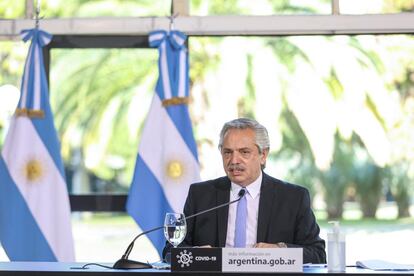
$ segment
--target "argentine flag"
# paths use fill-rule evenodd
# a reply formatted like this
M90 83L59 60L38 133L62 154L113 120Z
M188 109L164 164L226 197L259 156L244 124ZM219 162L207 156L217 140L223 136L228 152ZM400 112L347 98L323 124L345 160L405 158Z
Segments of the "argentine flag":
M47 82L44 70L42 48L50 42L51 35L38 29L31 29L22 31L23 41L32 41L27 57L22 81L21 94L17 110L11 121L9 129L1 152L0 163L0 241L6 253L11 261L74 261L74 251L70 217L70 208L59 144L49 103Z
M127 211L135 220L144 231L164 224L164 217L167 212L183 212L183 207L190 184L199 181L200 177L196 145L193 134L187 106L189 94L188 61L188 55L185 45L186 36L182 33L177 31L156 31L149 34L150 47L157 47L159 51L159 77L156 87L156 91L142 133L133 180L131 186L127 203ZM165 239L161 231L150 233L149 238L160 254L165 244Z

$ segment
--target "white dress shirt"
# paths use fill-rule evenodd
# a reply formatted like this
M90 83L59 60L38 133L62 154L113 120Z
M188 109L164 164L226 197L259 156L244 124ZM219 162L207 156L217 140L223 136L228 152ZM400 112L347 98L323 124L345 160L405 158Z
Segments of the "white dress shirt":
M262 179L262 171L259 176L254 182L250 184L246 187L247 211L247 219L246 242L246 247L251 247L256 244L257 240L257 231L258 215L259 207L260 191ZM226 242L225 247L234 247L236 214L237 208L237 202L229 206L228 220ZM239 184L231 183L230 197L230 201L237 199L239 191L243 188Z

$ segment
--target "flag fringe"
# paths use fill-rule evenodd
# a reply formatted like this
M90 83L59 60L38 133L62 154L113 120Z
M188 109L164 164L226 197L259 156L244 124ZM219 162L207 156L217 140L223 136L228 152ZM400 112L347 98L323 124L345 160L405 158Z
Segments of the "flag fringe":
M173 98L165 99L162 101L162 105L165 107L173 105L179 105L184 104L188 105L189 101L189 97L171 97Z
M21 108L17 108L15 112L15 115L18 116L26 116L30 118L43 118L45 117L44 112L43 110L30 110L25 108L19 109Z

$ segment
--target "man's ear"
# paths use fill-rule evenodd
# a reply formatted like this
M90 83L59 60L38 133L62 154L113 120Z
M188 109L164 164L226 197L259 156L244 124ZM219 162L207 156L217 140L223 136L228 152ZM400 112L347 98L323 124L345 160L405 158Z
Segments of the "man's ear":
M266 164L266 160L268 156L269 152L269 149L263 149L261 155L261 165L265 165Z

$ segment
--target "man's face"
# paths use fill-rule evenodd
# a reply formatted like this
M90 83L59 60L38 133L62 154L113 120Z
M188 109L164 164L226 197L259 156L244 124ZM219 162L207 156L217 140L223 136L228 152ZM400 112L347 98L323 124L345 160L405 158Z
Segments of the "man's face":
M221 151L224 170L231 181L244 187L250 184L259 177L261 169L261 165L264 165L269 150L264 150L261 154L255 143L255 132L251 129L229 129L224 137Z

